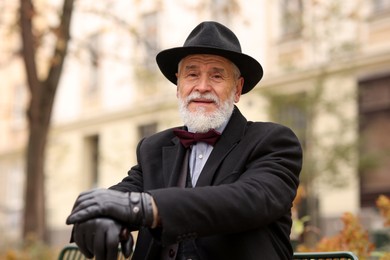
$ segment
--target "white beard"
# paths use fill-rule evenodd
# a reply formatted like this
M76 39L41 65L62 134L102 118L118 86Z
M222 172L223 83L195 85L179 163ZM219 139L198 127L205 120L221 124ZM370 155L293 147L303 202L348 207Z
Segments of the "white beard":
M179 111L183 121L186 126L193 131L201 133L207 132L211 129L216 129L221 126L229 119L233 111L234 107L234 91L231 95L225 102L221 103L218 98L214 95L210 93L202 95L198 92L195 92L191 94L184 100L181 98L178 99L179 107ZM197 108L197 110L193 112L189 111L188 106L191 100L197 98L205 98L211 100L217 104L217 110L211 113L206 113L205 108L201 107Z

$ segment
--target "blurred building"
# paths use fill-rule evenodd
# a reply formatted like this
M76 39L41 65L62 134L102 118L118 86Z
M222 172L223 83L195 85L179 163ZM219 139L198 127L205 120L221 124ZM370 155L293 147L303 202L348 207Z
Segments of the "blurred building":
M379 194L390 195L390 63L390 2L382 0L333 1L285 0L271 1L239 0L107 1L85 1L76 1L72 27L72 42L56 98L46 158L46 176L47 216L52 244L66 244L71 230L64 222L79 192L95 187L109 187L125 177L129 168L136 163L135 150L139 139L160 130L181 124L176 103L175 86L162 77L155 62L155 55L162 49L181 46L190 31L203 20L216 20L230 27L240 39L243 51L259 60L265 71L265 77L254 90L243 96L238 106L249 120L279 122L292 127L301 140L305 150L305 161L301 180L306 196L300 204L300 217L309 214L312 218L312 225L319 227L322 236L332 234L340 228L339 216L347 211L360 215L369 230L373 232L383 226L375 208L375 200ZM27 130L24 113L29 94L24 80L22 60L11 52L20 42L16 33L8 28L16 18L6 12L0 18L0 34L6 41L0 40L0 77L2 81L0 88L0 229L5 240L12 241L20 237L22 222L24 175L24 153ZM17 3L2 4L16 13ZM48 15L47 21L56 20Z

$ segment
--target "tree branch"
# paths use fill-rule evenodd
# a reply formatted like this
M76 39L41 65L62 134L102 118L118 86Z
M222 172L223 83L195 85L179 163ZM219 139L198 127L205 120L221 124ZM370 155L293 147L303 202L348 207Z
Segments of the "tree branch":
M57 40L55 45L55 49L51 58L50 68L46 82L58 83L65 58L67 53L68 43L70 39L70 29L71 17L73 8L74 0L64 0L63 8L61 17L61 21L57 33ZM56 86L58 84L48 84L52 86Z
M22 41L22 52L26 71L27 81L31 94L32 95L37 92L39 92L39 88L40 84L37 73L37 68L35 59L35 55L36 55L33 31L32 20L35 13L31 0L21 0L20 11L20 22Z
M44 120L48 123L50 119L51 113L51 109L53 105L55 95L59 82L65 59L67 53L68 45L70 38L70 30L71 18L74 4L74 0L64 0L60 24L58 28L55 46L52 57L50 58L49 69L48 75L43 85L45 90L45 95L42 96L44 97L41 101L41 107L50 107L47 114L45 116Z

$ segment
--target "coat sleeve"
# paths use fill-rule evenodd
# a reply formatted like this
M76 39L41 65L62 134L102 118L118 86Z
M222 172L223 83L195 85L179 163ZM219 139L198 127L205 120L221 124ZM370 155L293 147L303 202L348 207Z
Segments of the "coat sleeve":
M231 166L229 177L212 186L198 187L186 189L173 187L149 191L156 201L162 223L161 241L165 244L175 243L186 239L214 235L243 232L269 225L282 219L291 219L290 212L299 182L299 176L302 160L302 151L298 139L290 129L276 124L271 124L259 135L257 127L253 127L247 132L242 140L231 152L231 157L227 156L223 164L230 162Z

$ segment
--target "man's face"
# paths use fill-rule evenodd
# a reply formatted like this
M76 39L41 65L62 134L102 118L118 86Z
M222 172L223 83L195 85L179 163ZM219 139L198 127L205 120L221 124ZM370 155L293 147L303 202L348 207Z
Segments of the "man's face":
M182 59L178 69L177 78L177 97L182 100L186 100L186 107L189 112L201 112L207 114L212 114L219 109L227 101L232 99L235 103L239 101L244 80L235 71L233 64L228 60L220 56L215 55L198 54L194 55L190 55Z

